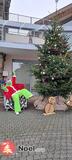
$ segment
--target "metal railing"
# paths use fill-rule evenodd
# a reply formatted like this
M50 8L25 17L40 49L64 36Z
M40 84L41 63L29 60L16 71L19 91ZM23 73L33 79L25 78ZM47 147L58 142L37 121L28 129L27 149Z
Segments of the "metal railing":
M24 32L24 30L22 34L20 29L17 33L12 32L14 31L8 30L8 32L5 32L5 35L3 32L2 36L1 41L12 42L16 43L29 44L29 43L34 44L43 44L44 42L44 38L43 33L39 32L37 34L34 32L28 31ZM72 48L72 32L68 33L69 32L65 33L65 35L66 33L68 37L70 37L68 42L69 42L71 50Z
M27 43L39 44L43 44L44 40L44 32L42 31L36 31L32 30L34 31L19 29L9 28L3 27L5 28L1 27L0 30L0 40L10 42L21 43L25 43L29 44ZM72 45L72 32L64 31L64 32L69 38L69 43L71 47Z
M5 36L6 38L6 35L11 34L15 35L13 34L15 34L19 36L19 35L23 35L25 37L29 37L29 41L32 42L33 36L35 39L35 37L39 38L39 40L44 38L43 35L44 32L41 32L37 30L37 31L24 30L21 28L17 29L11 28L4 28L4 26L2 27L1 25L1 30L2 34L0 36L2 37L0 39L2 40L6 40ZM37 21L41 19L39 18L38 18L27 16L17 14L11 13L9 13L9 17L9 21L21 22L24 23L33 24L37 22ZM71 28L69 32L69 30L67 30L67 34L71 35L70 36L70 38L69 43L72 44L72 33ZM6 14L8 14L8 13L4 13L6 17ZM65 31L66 33L66 30ZM13 39L13 36L12 37Z
M40 18L28 16L17 14L13 13L9 13L8 20L9 19L11 21L13 21L20 22L33 24L39 20L40 20ZM8 14L6 11L4 14L4 20L5 18L6 16L7 18L6 14L7 16Z

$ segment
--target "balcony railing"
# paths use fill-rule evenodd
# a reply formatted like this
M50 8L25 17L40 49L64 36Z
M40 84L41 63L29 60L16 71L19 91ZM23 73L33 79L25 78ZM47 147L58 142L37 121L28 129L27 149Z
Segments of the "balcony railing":
M5 41L8 42L20 43L24 44L22 43L27 44L38 44L42 45L44 43L44 39L39 36L29 35L24 35L16 34L6 33L6 37Z
M25 43L29 44L27 43L38 44L43 44L44 43L44 39L43 32L41 31L37 31L37 32L33 30L24 30L20 28L20 29L11 28L7 27L4 26L3 28L1 25L0 30L0 40L3 41L10 42L19 43L23 43L27 44Z
M25 43L29 44L27 43L38 44L43 44L44 42L44 32L42 27L46 27L46 25L42 25L38 26L35 22L36 22L40 19L39 18L31 17L17 14L11 13L9 15L9 22L13 21L11 22L13 22L11 28L4 26L1 25L0 28L0 39L4 41L19 43ZM70 36L70 38L69 42L72 46L72 30L71 26L64 26L64 32L67 32L65 33L69 35L67 36ZM17 26L17 24L16 22L20 22L18 23L19 24L22 26L18 28L15 28L14 24L16 23ZM24 25L26 24L27 28L25 29L27 30L23 29L22 25ZM28 29L28 25L29 27L31 29ZM34 28L32 30L32 27L36 27ZM39 26L39 31L38 29ZM21 24L20 23L21 21Z
M11 21L21 22L26 23L33 24L39 20L41 19L39 18L28 16L22 15L13 13L9 13L8 20L9 19ZM8 13L6 11L4 14L4 17L6 17L7 14L8 16ZM4 18L4 19L5 19L5 18Z
M6 31L8 31L4 33L1 35L5 36L5 38L0 40L13 43L20 43L24 44L22 43L27 44L35 44L33 45L37 44L42 45L44 42L44 37L43 32L36 32L32 31L18 30L15 31L15 29L13 30L8 28L8 30L6 27ZM69 38L69 43L72 51L72 32L64 32Z

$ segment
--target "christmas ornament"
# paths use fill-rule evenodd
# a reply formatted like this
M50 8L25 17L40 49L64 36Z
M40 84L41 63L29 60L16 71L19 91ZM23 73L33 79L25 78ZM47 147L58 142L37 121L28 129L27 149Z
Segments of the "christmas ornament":
M54 77L52 77L52 80L54 80Z
M37 58L40 59L40 57Z
M46 72L42 72L44 76L45 73Z

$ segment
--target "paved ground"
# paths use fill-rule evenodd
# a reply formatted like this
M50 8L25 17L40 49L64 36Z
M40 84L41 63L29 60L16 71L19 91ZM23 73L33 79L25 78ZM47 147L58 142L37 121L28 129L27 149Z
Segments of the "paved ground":
M0 160L72 160L72 111L60 112L58 112L54 115L46 116L46 117L42 115L41 111L27 110L26 111L17 116L12 112L0 112L0 142L4 141L4 139L10 139L14 141L16 145L16 153L12 156L8 158L1 155L0 156ZM19 149L19 145L25 147L27 147L28 151L20 151ZM29 149L30 146L33 147L32 151L29 151L30 147Z

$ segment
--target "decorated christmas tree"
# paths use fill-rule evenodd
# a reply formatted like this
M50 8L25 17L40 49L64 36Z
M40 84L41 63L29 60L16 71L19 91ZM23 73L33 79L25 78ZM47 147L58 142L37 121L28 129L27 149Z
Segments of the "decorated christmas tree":
M38 54L38 64L34 66L33 73L35 75L36 81L35 87L37 91L40 95L47 96L61 96L65 97L71 93L72 91L72 59L71 55L69 51L70 47L68 43L68 39L70 38L66 36L64 32L63 27L59 25L60 24L55 21L54 20L51 24L50 28L45 32L45 41L43 45L41 46L37 46L38 48L39 53Z

